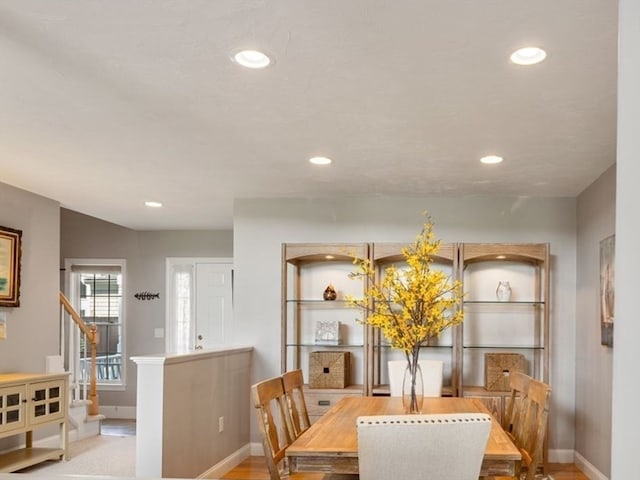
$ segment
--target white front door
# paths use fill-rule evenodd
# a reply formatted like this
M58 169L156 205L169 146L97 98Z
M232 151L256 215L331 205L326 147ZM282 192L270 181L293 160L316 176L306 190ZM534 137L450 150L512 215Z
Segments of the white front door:
M166 352L181 352L210 347L226 343L225 328L232 319L232 282L233 266L230 259L199 258L167 258L167 283Z
M195 348L207 348L225 343L225 325L230 320L232 313L232 268L231 264L209 263L196 263L196 329Z

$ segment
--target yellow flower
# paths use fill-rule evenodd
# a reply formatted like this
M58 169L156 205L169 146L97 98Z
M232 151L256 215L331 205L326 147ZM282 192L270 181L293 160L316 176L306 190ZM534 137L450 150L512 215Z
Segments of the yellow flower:
M433 225L428 215L426 221L414 244L401 250L408 268L387 267L382 278L377 278L371 262L366 259L354 259L358 271L351 273L351 278L367 278L366 287L363 298L347 297L350 304L362 308L366 313L365 323L381 329L393 348L401 349L405 354L410 364L416 362L420 351L420 346L432 338L438 337L443 330L463 322L463 311L459 308L455 308L463 296L461 283L457 281L451 282L448 276L441 271L432 268L433 256L439 251L440 241L434 239Z

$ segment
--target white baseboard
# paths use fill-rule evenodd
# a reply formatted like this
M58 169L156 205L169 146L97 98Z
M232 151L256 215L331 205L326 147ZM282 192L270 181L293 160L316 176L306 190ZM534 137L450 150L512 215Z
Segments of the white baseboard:
M550 449L548 452L548 461L551 463L574 463L574 450L570 449Z
M609 480L609 478L604 475L581 455L576 452L574 461L576 465L580 468L589 479L594 480Z
M264 456L263 445L259 442L252 442L228 457L198 478L203 478L212 479L225 473L236 466L243 460L249 456ZM548 458L550 463L574 463L592 480L610 480L599 472L581 456L572 450L566 449L556 449L548 451Z
M249 445L251 445L251 456L264 456L264 449L262 443L258 442L253 442Z
M236 451L197 477L199 479L217 479L238 465L251 455L251 444L247 444Z
M101 405L99 408L99 413L103 415L107 418L114 419L136 419L136 407L128 406L107 406Z

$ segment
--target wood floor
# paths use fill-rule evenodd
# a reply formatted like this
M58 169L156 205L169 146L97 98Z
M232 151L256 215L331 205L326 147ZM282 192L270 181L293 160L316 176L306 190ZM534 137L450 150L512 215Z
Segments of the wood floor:
M270 480L264 457L259 456L250 456L236 467L221 477L221 480ZM588 480L588 477L583 474L574 464L549 464L549 472L553 477L554 480Z

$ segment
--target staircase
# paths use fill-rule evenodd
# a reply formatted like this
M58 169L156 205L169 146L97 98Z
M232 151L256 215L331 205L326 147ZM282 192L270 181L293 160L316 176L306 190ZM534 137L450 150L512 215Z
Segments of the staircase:
M91 403L89 400L77 400L71 402L69 406L69 413L68 417L69 421L68 429L69 435L69 441L74 441L93 436L99 435L101 428L101 421L106 417L102 414L92 415L88 414L88 408Z
M99 340L96 325L87 326L62 292L60 292L60 354L46 358L47 372L69 372L69 407L68 424L69 442L100 434L101 422L105 417L99 413L99 406L96 383L96 347ZM85 355L88 349L91 356ZM82 367L90 365L88 369Z

